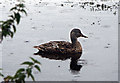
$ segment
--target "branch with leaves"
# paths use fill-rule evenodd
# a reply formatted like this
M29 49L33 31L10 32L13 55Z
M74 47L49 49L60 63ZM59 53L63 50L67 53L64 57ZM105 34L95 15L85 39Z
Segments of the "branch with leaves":
M15 7L14 7L9 10L13 13L10 15L9 14L9 19L5 21L0 21L0 27L2 32L1 33L1 41L3 40L3 36L4 37L10 36L12 38L14 34L16 31L16 24L17 26L20 22L21 17L21 13L25 13L23 14L27 15L27 13L25 9L25 5L22 3L18 3L20 4L16 4Z
M25 6L24 4L20 2L21 3L14 5L16 6L12 8L9 10L13 13L10 15L9 14L9 19L5 21L0 21L0 27L1 31L0 36L1 41L2 41L4 37L10 36L11 38L13 37L15 32L16 32L16 24L17 26L20 22L21 18L21 14L24 13L26 16L27 14L27 12L25 10ZM20 65L24 65L28 66L25 68L21 68L16 71L15 75L11 76L11 75L6 76L6 77L1 73L0 72L0 76L4 78L5 83L11 82L20 83L25 83L25 79L31 77L34 82L35 80L35 79L33 75L33 72L32 72L35 67L39 72L41 72L39 64L40 65L41 63L39 61L31 57L30 58L32 60L31 62L29 61L24 62ZM1 68L0 70L2 70Z
M35 80L35 79L32 73L33 68L37 69L40 73L41 71L39 65L41 65L41 63L37 60L31 57L30 58L32 61L31 62L29 61L24 62L20 65L27 65L27 67L26 68L22 68L18 69L14 76L10 76L9 74L6 78L5 76L4 81L6 82L10 82L21 83L25 83L25 79L27 76L27 78L31 77L34 82ZM1 75L2 75L2 74L1 73Z

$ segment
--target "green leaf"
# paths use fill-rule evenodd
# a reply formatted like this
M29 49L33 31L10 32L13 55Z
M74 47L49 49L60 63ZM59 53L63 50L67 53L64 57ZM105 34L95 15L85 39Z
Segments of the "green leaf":
M28 77L29 77L32 72L32 70L33 69L30 68L26 69L26 70Z
M30 66L35 64L32 62L27 61L25 62L24 62L20 65L29 65Z
M2 27L2 36L6 37L7 35L11 35L10 26L8 25L2 25L1 29Z
M20 74L26 70L23 68L19 68L21 69L18 69L16 73L13 78L15 78L13 79L19 78Z
M18 78L19 82L20 81L24 80L26 76L25 73L19 73Z
M14 34L12 31L11 32L10 30L10 35L12 39Z
M2 25L6 25L7 23L7 21L3 21Z
M24 13L25 13L26 17L27 16L27 12L23 9L19 10Z
M15 13L14 11L15 18L18 25L19 24L21 16L19 13Z
M21 69L18 69L16 73L24 72L26 70L23 68L19 68Z
M14 24L13 26L12 24L14 32L16 32L16 28Z
M12 76L8 76L4 78L4 81L8 81L13 79L13 77Z
M10 11L17 10L17 7L14 7L10 9Z
M0 75L1 77L5 77L4 76L1 72Z
M40 67L37 65L33 66L40 72L41 72Z
M34 63L36 60L34 58L30 57L30 58Z
M13 15L8 16L10 17L14 20L15 19Z
M0 21L0 23L3 23L5 21Z
M25 80L22 80L22 83L25 83Z
M19 74L20 73L16 73L13 78L15 79L18 78Z
M30 75L33 81L35 81L35 79L33 75L31 73Z
M0 70L3 70L1 67Z
M10 26L14 21L13 19L12 19L10 19L6 21Z
M39 61L31 57L29 58L35 63L41 64Z

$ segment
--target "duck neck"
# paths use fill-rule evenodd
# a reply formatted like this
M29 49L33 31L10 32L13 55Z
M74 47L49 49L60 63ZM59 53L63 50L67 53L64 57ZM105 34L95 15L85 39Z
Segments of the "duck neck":
M77 37L71 36L71 40L73 47L76 45L77 41Z

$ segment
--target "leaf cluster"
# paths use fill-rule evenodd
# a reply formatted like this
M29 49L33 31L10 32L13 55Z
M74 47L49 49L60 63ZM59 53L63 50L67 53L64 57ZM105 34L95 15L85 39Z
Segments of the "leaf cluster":
M25 9L25 5L22 3L18 3L20 4L16 4L14 8L13 6L10 10L12 13L13 14L9 15L9 19L5 21L0 21L1 34L0 38L1 36L1 40L3 40L3 36L4 37L10 36L12 38L14 34L16 31L16 23L18 25L20 23L21 17L21 13L25 13L23 14L27 15L27 13Z
M28 67L24 68L21 68L17 70L14 76L10 76L9 74L6 78L5 76L4 80L5 82L9 82L9 81L17 83L25 83L25 78L27 78L31 77L34 82L35 80L35 79L32 73L32 72L34 68L38 70L40 72L41 72L39 64L40 66L41 63L39 61L31 57L29 58L33 61L26 61L21 64L21 65L25 65Z

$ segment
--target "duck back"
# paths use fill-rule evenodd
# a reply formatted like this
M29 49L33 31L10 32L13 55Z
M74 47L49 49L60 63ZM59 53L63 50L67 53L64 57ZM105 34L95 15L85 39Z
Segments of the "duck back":
M73 54L80 53L80 51L73 48L72 43L64 41L51 41L51 42L39 45L40 46L34 46L34 48L37 48L40 52L54 54L54 53L61 54Z

